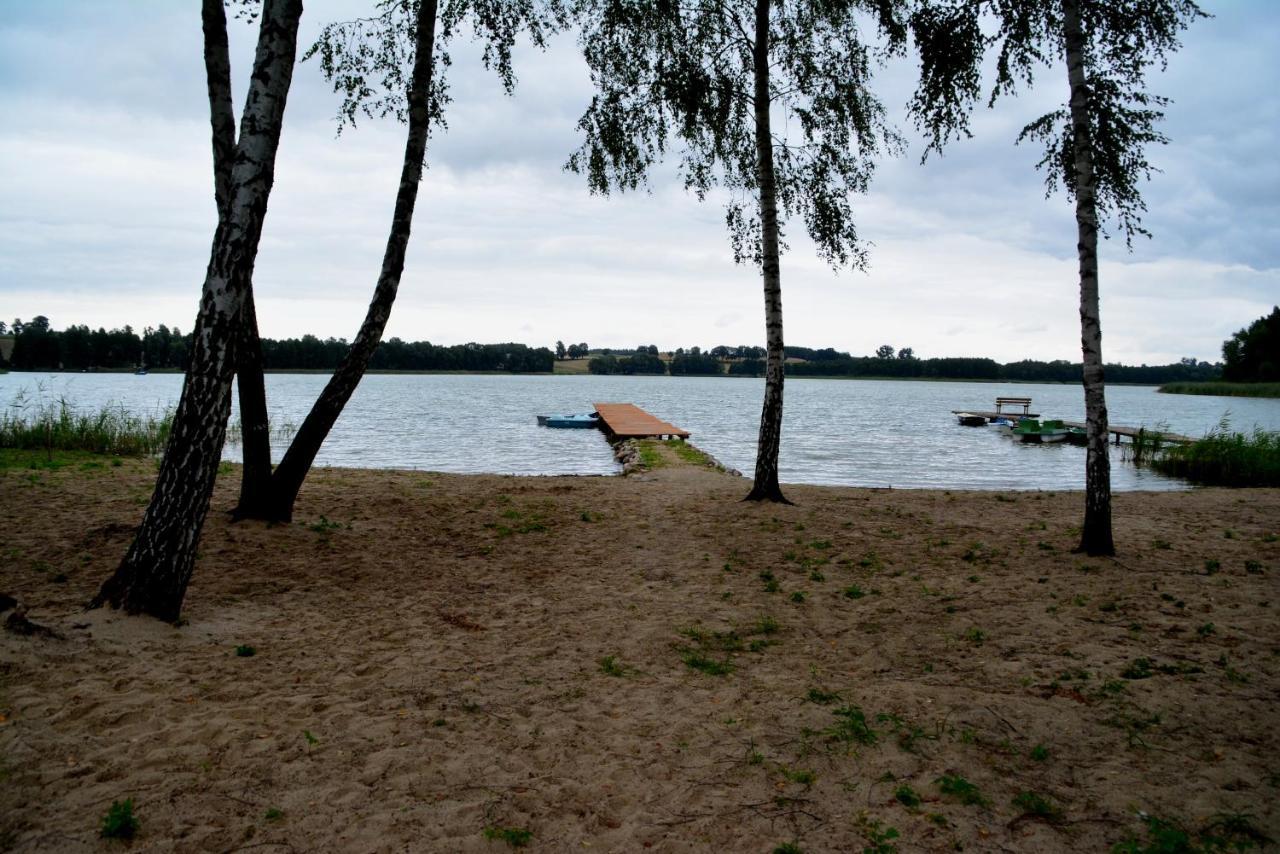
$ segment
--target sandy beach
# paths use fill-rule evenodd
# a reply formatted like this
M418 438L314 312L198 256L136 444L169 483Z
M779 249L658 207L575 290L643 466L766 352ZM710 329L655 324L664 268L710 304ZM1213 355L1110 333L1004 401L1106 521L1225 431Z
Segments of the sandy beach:
M131 798L141 827L130 851L502 851L522 842L531 851L769 852L787 843L804 852L919 851L1104 851L1129 838L1146 843L1149 817L1239 840L1280 839L1280 490L1214 490L1116 495L1117 559L1076 556L1081 495L788 487L795 506L743 505L744 480L680 462L666 449L668 465L632 477L511 477L336 469L316 471L303 489L294 525L229 524L239 472L221 476L180 627L81 608L125 551L156 472L150 461L0 471L0 591L21 599L56 638L0 633L0 848L33 853L124 850L97 835L111 801Z

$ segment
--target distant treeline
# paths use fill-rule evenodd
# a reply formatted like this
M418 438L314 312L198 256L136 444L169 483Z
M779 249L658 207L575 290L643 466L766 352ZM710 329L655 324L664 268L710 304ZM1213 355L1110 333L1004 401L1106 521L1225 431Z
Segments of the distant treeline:
M138 368L186 370L192 337L164 325L137 333L130 326L111 330L80 325L54 331L46 317L38 316L29 322L15 321L11 327L0 323L0 333L15 336L6 366L20 370L114 370ZM1049 362L1026 360L1004 364L985 358L917 358L909 347L897 350L885 344L872 356L857 357L829 348L788 347L787 375L799 377L867 377L1079 383L1082 365L1061 360ZM556 356L551 349L516 343L442 345L391 338L381 343L371 362L370 369L398 371L552 372ZM639 374L764 376L764 348L750 346L678 349L664 360L655 345L643 345L631 350L601 350L590 355L587 369L596 374ZM264 367L268 370L334 370L348 349L347 340L306 335L299 338L262 340ZM1146 384L1216 381L1222 378L1222 366L1188 358L1174 364L1159 366L1107 365L1108 382ZM573 346L585 355L585 343ZM0 365L5 348L0 348Z
M933 379L1079 383L1082 376L1082 364L1060 360L1049 361L1025 360L1003 364L984 358L883 359L872 357L856 357L829 361L789 363L786 372L793 376L883 377ZM1105 366L1106 381L1115 383L1156 384L1179 381L1205 381L1221 378L1221 368L1204 362L1196 363L1181 362L1158 366L1109 364Z
M909 349L895 351L888 347L880 348L883 355L858 357L829 348L786 347L786 354L790 360L786 365L786 374L797 377L864 377L1077 383L1081 381L1082 364L1060 360L1047 362L1027 360L1003 364L987 358L916 358ZM763 376L765 369L762 348L719 346L704 352L698 347L676 349L668 363L641 348L633 351L616 351L591 357L587 369L596 374L649 374ZM1158 366L1106 365L1106 378L1109 382L1143 384L1215 380L1221 378L1221 367L1189 358L1173 364Z
M186 370L192 337L166 325L144 329L140 336L131 326L112 330L73 326L61 331L52 329L47 318L39 316L28 322L15 321L12 327L0 330L15 335L7 366L19 370L114 370L139 368ZM555 356L549 348L533 348L516 343L440 346L425 342L406 342L394 337L381 343L370 364L373 370L445 371L552 372ZM333 370L350 346L346 340L307 335L290 339L262 339L264 369L271 370Z

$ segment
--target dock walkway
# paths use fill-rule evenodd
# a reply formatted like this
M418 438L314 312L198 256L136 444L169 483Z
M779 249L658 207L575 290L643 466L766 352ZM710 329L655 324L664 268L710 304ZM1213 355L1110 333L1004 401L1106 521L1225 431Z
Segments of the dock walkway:
M671 437L686 439L690 436L689 432L659 419L631 403L595 403L594 407L599 416L607 433L619 439L636 438L664 438Z
M1135 439L1140 432L1152 437L1159 435L1163 442L1176 443L1190 443L1196 441L1190 437L1174 433L1152 429L1110 424L1107 431L1113 436L1116 444L1120 444L1121 438ZM998 417L1003 417L1015 420L1021 417L1038 417L1038 413L1029 413L1025 416L1021 415L1012 415L1007 412L1001 412L970 410L954 410L953 415L970 415L982 417L990 421ZM1068 427L1087 429L1087 425L1083 422L1063 420L1063 424Z
M1115 437L1115 444L1120 444L1121 437L1126 437L1132 440L1136 438L1140 433L1144 433L1148 436L1159 436L1164 443L1191 443L1196 441L1190 437L1174 433L1145 428L1140 428L1118 425L1109 425L1108 430ZM1063 421L1064 426L1087 430L1086 422Z

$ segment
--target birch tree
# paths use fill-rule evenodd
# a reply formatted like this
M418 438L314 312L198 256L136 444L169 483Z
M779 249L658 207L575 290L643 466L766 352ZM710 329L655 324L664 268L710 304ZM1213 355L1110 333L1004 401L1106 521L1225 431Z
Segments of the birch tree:
M988 106L1034 82L1036 73L1055 65L1068 97L1064 105L1026 125L1016 140L1043 144L1043 155L1037 166L1044 171L1047 195L1060 188L1075 202L1083 383L1087 425L1085 511L1079 550L1091 555L1114 555L1107 414L1102 348L1097 247L1104 222L1114 221L1130 249L1134 236L1151 236L1140 224L1145 208L1138 185L1154 171L1145 154L1146 146L1168 142L1156 128L1168 100L1146 90L1146 73L1154 65L1162 68L1168 56L1180 46L1179 34L1204 13L1193 0L921 0L911 21L920 56L921 75L911 108L935 152L955 138L969 135L969 116L983 92L982 62L994 53L996 77L987 97Z
M439 6L435 0L383 0L372 17L328 25L303 59L317 58L323 73L343 100L338 113L339 129L354 127L358 119L392 117L408 123L408 134L393 216L381 267L365 317L346 355L313 405L278 466L268 477L249 480L248 459L237 517L290 521L298 493L323 443L362 378L380 342L400 285L431 125L444 125L444 109L450 98L441 72L450 65L447 43L462 32L471 32L484 42L483 63L496 71L508 95L516 85L511 51L522 32L539 48L564 20L559 0L448 0ZM265 406L260 421L265 432ZM255 370L261 383L261 362ZM242 383L248 370L242 363Z
M262 364L262 348L258 330L252 282L243 282L244 298L240 324L241 333L236 348L236 380L241 424L242 472L239 508L255 508L255 502L267 495L272 470L269 429ZM223 0L202 0L202 22L207 91L209 104L216 208L221 222L227 215L231 192L231 175L236 146L235 116L232 101L227 23ZM252 19L257 5L251 0L235 0L239 7L238 16Z
M841 2L761 0L584 0L579 5L583 51L597 91L579 124L585 140L568 161L568 169L585 174L593 193L634 190L646 184L649 169L677 145L684 185L702 201L717 188L727 197L726 222L735 261L752 263L759 271L763 288L766 343L766 377L753 486L746 500L787 501L779 486L778 460L782 426L785 358L781 290L783 223L800 217L820 256L834 267L865 267L867 253L855 226L850 196L867 191L877 155L900 148L900 139L888 124L881 103L869 87L876 49L863 39L859 18L869 20L882 38L880 51L898 51L906 37L896 0Z
M191 359L153 495L134 540L118 569L103 585L90 607L110 605L132 613L145 613L169 621L177 620L194 565L196 551L225 440L241 315L257 252L274 176L275 161L296 54L298 26L302 12L302 0L264 0L254 63L223 203L225 214L219 217L194 332Z

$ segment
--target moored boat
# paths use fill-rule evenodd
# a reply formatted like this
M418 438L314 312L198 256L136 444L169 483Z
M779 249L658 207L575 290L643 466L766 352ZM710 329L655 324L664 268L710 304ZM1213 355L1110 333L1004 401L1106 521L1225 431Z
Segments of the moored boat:
M593 428L599 426L599 417L598 413L593 412L585 414L561 414L542 416L537 416L539 424L551 428Z
M982 415L966 412L958 412L957 415L959 424L965 426L979 427L984 426L988 423L986 417Z
M1061 420L1048 420L1041 422L1035 419L1022 419L1016 427L1012 428L1011 434L1022 442L1031 443L1057 443L1067 440L1068 430Z

